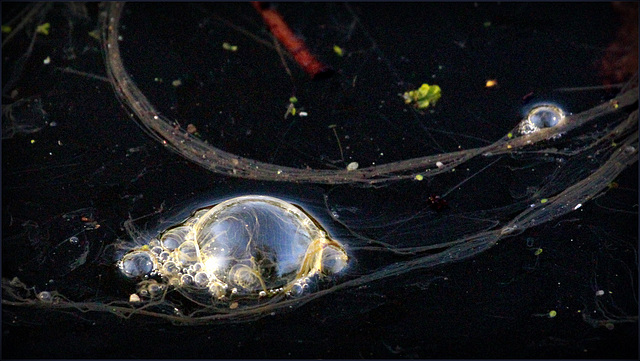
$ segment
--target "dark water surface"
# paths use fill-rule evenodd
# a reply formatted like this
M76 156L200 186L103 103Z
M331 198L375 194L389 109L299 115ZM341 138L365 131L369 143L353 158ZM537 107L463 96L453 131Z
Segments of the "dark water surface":
M394 172L381 184L313 182L294 183L230 177L203 168L170 151L132 116L131 104L122 105L107 77L98 5L2 4L3 22L15 28L31 8L35 15L10 39L3 33L2 246L3 302L2 323L2 358L638 358L637 290L638 200L638 162L609 162L624 151L637 155L637 101L631 101L610 114L594 116L578 129L531 145L468 158L434 177L424 168ZM126 4L120 23L120 51L125 69L157 112L183 130L193 124L198 138L229 153L285 167L341 171L355 161L360 169L414 158L472 151L506 138L535 103L550 102L575 115L609 102L620 88L576 89L603 85L598 66L619 27L619 16L606 3L572 4L278 4L277 9L318 58L337 71L331 79L314 82L284 53L280 56L258 13L248 4ZM263 312L250 320L232 317L197 325L174 325L162 315L122 318L102 306L114 301L127 301L137 287L116 269L115 246L131 241L131 224L144 238L184 219L192 210L247 193L280 197L305 209L336 239L344 243L351 258L348 270L320 285L327 293L307 302ZM402 94L425 83L440 85L443 96L435 106L420 111L403 102ZM34 298L43 291L61 293L65 307L53 307ZM635 125L618 137L613 129L635 111ZM525 218L528 211L548 202L563 207L533 214L542 222ZM189 309L192 305L177 293L163 306ZM492 238L487 235L515 224L523 230ZM559 203L556 197L568 188L585 191ZM49 34L38 33L29 51L37 24L50 23ZM284 116L294 95L297 114ZM236 52L223 49L223 42L237 46ZM29 289L20 291L14 276ZM493 78L498 86L484 87Z

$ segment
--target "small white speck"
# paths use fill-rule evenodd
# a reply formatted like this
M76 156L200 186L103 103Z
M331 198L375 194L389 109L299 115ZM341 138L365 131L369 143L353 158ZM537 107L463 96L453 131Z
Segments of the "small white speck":
M605 292L603 290L599 290L596 292L596 296L603 296Z
M438 161L437 163L436 161L436 166L441 169L442 167L443 169L444 165L442 162Z
M51 60L49 56L48 57L44 59L43 63L46 65L50 64Z
M580 209L579 208L583 205L581 203L577 204L574 208L574 210Z
M348 171L352 171L358 169L359 165L357 162L352 162L347 165L347 169Z
M301 117L305 117L308 116L308 113L303 111L299 113L300 118Z

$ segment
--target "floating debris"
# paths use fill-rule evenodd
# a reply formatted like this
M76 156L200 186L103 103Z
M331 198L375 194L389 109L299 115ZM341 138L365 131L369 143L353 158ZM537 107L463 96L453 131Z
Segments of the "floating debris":
M45 24L38 25L36 29L36 32L40 34L47 35L49 35L50 25L50 23L43 23Z
M236 45L232 45L226 42L225 41L222 45L223 49L228 51L235 52L238 50L238 46Z
M342 57L344 54L343 49L338 46L339 45L334 45L333 48L334 53L340 57Z
M95 29L97 30L93 30L88 33L89 36L97 40L100 40L100 34L99 30Z
M359 165L357 162L352 162L347 165L347 169L348 171L352 171L358 169Z
M424 83L419 89L406 92L403 95L406 104L414 103L414 106L419 109L425 109L431 106L435 106L436 102L441 98L441 88L437 85L431 85Z
M284 119L288 119L286 118L290 115L296 116L295 115L297 111L293 103L290 103L288 106L287 110L284 116Z

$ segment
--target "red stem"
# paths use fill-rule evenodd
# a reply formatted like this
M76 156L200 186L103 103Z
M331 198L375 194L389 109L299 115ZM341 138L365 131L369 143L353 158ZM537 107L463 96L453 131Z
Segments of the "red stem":
M333 74L333 70L316 59L307 48L304 42L295 35L277 11L270 8L267 3L254 1L252 4L262 17L269 30L294 58L300 67L315 80L325 79L329 77Z

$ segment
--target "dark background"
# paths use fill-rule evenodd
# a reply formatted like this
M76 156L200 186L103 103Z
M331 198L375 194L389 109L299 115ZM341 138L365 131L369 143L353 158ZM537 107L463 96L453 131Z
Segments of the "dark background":
M290 61L291 77L287 75L275 50L244 36L220 19L227 20L270 42L259 17L249 4L203 4L126 5L121 30L124 63L144 93L167 116L185 125L194 123L203 138L227 151L288 166L341 167L356 159L362 166L465 148L476 147L502 137L519 121L526 94L556 102L575 112L586 109L611 96L607 91L553 92L558 88L602 85L598 64L620 24L610 4L350 4L369 34L353 25L355 17L341 4L278 4L278 10L315 53L339 72L327 82L312 82ZM637 163L616 179L617 187L574 212L506 240L470 260L409 273L321 297L293 311L248 323L182 327L149 318L120 319L112 315L3 306L2 358L478 358L634 358L638 357L637 302ZM90 284L109 295L130 293L106 255L106 245L128 237L122 226L125 220L201 202L211 195L231 195L247 192L287 194L302 204L321 207L317 196L334 188L316 185L284 185L227 178L202 170L163 148L130 119L107 81L63 71L68 67L104 78L100 42L88 34L97 27L97 4L87 5L87 10L56 4L41 22L51 22L51 34L38 37L30 57L21 61L32 37L22 34L3 48L3 107L24 98L11 119L3 113L2 172L2 278L19 277L39 290L65 288L78 298L101 299L101 294L74 293L72 284ZM408 115L397 95L426 81L443 87L443 98L434 111ZM282 119L291 95L296 94L310 118ZM480 205L480 194L467 190L451 197L470 209ZM2 3L3 25L26 5ZM336 123L343 139L344 161L327 126ZM77 247L55 246L74 234L81 240ZM339 58L330 49L336 43L353 54ZM222 40L239 46L237 54L220 50ZM428 132L426 127L468 136L463 138ZM498 79L497 89L484 89L485 80ZM527 182L525 170L512 181ZM418 189L419 199L433 190ZM552 309L559 313L554 319L545 316ZM481 173L487 183L493 180L490 173ZM73 263L84 253L86 263ZM434 181L433 189L448 189Z

